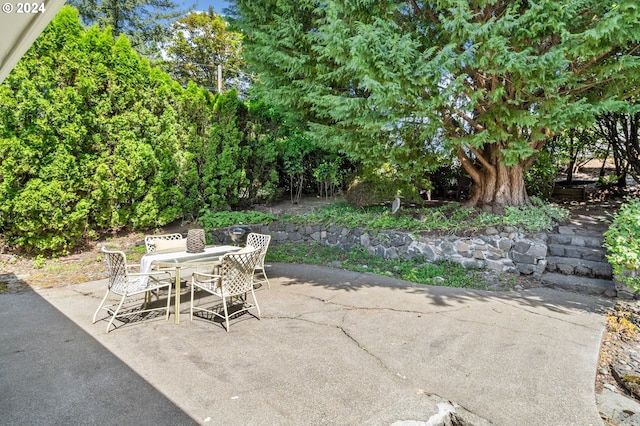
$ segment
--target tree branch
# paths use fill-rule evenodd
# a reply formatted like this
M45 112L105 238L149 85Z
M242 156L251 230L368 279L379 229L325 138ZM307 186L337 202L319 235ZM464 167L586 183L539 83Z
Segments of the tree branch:
M484 167L488 170L493 170L493 166L485 157L482 153L475 148L465 143L465 147L470 150L481 164Z
M424 16L425 12L425 10L421 9L415 0L410 0L409 2L417 15L420 16ZM426 13L431 20L434 24L440 24L439 20L433 12L429 7L426 7Z

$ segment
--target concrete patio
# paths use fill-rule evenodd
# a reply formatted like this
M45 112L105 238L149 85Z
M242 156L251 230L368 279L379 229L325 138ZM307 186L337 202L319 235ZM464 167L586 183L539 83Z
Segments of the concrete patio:
M57 383L45 375L65 374L69 383L85 383L89 391L94 381L107 380L106 371L97 372L95 365L75 362L74 355L109 359L113 371L123 370L123 378L100 384L102 393L116 387L137 395L138 401L126 406L133 424L206 424L245 425L356 424L389 425L399 421L427 421L444 407L437 404L450 400L459 415L471 424L526 425L601 425L595 402L594 383L601 337L605 327L603 312L612 305L610 300L541 288L519 292L495 293L417 285L375 275L304 265L274 264L269 270L272 287L257 290L263 320L246 314L232 320L229 334L219 324L199 319L191 322L185 313L179 325L159 319L123 325L107 334L105 320L91 325L91 318L106 288L105 280L23 294L0 294L0 317L4 326L0 342L3 348L2 393L14 396L0 400L0 424L28 424L97 423L105 412L123 412L122 404L115 398L85 392L85 402L75 394L77 385L51 389L50 404L34 404L31 399L39 397L38 380ZM71 344L89 353L68 352L59 357L47 353L57 352ZM77 323L78 331L70 344L60 330L73 328ZM32 360L48 357L58 363L54 369ZM70 398L78 401L62 411L54 402L65 405ZM183 314L189 309L187 292L182 297ZM95 399L101 399L96 410L87 409Z

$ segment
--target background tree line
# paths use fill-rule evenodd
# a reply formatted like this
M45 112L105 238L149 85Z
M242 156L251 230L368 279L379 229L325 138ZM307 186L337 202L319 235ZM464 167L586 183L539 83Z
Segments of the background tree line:
M517 1L488 2L481 0L437 4L369 1L350 4L282 1L269 7L262 1L235 1L235 17L224 20L211 10L205 13L176 12L173 2L120 1L79 3L83 25L75 8L64 8L0 88L0 229L7 245L30 251L64 251L97 234L127 227L136 229L160 226L181 218L194 219L208 210L236 208L287 192L294 202L307 189L326 196L347 181L355 205L389 201L399 191L410 201L420 200L418 193L468 174L475 180L471 205L498 210L503 206L528 204L528 193L548 195L557 175L558 157L576 163L579 150L611 152L620 160L619 172L637 174L637 105L640 29L633 25L640 12L634 1L626 0L611 7L594 0L580 0L567 7L560 1L548 1L543 9ZM224 94L217 94L212 69L221 62L225 68ZM151 8L149 19L136 19L139 8ZM582 19L588 10L593 19Z

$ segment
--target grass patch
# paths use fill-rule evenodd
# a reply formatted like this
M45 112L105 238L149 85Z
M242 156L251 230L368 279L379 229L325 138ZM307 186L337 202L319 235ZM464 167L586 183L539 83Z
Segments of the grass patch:
M206 229L214 229L232 226L238 224L267 224L277 219L275 215L263 213L256 211L203 211L196 221Z
M465 269L462 265L452 262L425 263L424 259L386 259L370 254L360 246L350 251L312 244L296 243L271 246L267 254L267 261L278 262L311 264L336 267L339 262L341 267L348 270L360 272L368 272L422 284L479 289L487 289L490 284L483 279L479 271Z

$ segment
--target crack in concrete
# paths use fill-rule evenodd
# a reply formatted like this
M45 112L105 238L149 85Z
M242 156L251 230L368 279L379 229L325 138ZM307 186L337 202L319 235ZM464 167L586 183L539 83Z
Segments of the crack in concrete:
M428 312L426 311L406 310L384 307L359 307L351 305L347 305L332 301L331 299L327 299L315 296L301 295L308 298L341 307L350 310L355 311L359 310L364 311L385 311L401 313L407 313L421 315L442 315L447 316L448 314L458 312L469 308L469 305L454 308ZM586 328L589 328L585 325L562 319L530 310L520 306L514 305L499 299L495 300L502 304L528 313L542 316ZM469 320L462 318L455 318L455 321L479 324L489 327L494 327L519 333L527 333L527 332L517 328L511 327L506 327L491 323L491 324L475 320ZM529 333L527 334L537 335L545 338L554 339L554 336L542 333ZM585 346L584 343L576 342L572 342L579 346ZM404 377L399 375L399 377Z
M345 327L339 324L325 323L298 316L294 317L286 316L262 316L263 319L267 318L279 320L294 320L306 322L315 325L330 327L338 330L349 340L356 345L356 347L364 352L378 362L381 367L388 372L401 379L406 379L406 377L398 372L395 372L388 366L384 362L380 357L376 355L363 345L352 335L348 331ZM345 318L344 314L340 322L344 322ZM306 315L310 312L306 312L300 315Z
M374 311L385 311L401 313L408 313L424 315L439 314L452 312L456 312L464 309L468 309L468 305L448 309L444 309L435 311L425 311L404 309L400 309L385 307L359 307L357 306L344 304L332 301L331 299L326 299L315 296L299 295L299 296L323 302L324 303L329 303L333 305L342 307L351 310Z

